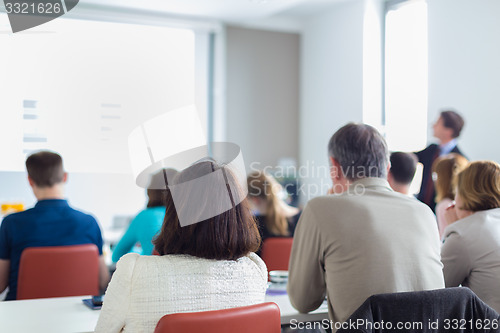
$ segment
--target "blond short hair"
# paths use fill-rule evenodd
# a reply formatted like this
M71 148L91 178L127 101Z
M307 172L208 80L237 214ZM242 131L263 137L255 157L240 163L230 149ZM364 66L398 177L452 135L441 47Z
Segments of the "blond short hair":
M493 161L477 161L469 164L469 166L459 173L457 180L458 192L463 202L463 207L458 208L471 211L481 211L500 207L500 165Z

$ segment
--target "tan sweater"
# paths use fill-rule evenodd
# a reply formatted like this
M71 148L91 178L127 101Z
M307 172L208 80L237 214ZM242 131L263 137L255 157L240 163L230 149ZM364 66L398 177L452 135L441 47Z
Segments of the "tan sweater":
M346 193L320 197L310 201L305 208L299 221L295 234L290 261L288 291L292 305L301 312L314 311L323 301L326 294L328 296L329 314L333 321L345 321L370 295L383 293L437 289L444 287L438 231L434 215L428 207L415 199L392 191L386 180L378 178L367 178L354 182Z
M446 287L455 287L461 284L469 288L486 303L498 312L500 311L500 208L477 212L448 226L445 230L444 243L442 249L442 259L444 266L444 273Z

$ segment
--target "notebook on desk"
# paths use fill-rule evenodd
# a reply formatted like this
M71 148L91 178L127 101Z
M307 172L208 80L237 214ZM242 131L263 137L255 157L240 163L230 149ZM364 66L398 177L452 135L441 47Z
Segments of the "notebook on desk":
M87 299L83 299L82 302L88 307L93 310L100 310L102 308L102 304L100 305L94 305L94 304L91 298Z

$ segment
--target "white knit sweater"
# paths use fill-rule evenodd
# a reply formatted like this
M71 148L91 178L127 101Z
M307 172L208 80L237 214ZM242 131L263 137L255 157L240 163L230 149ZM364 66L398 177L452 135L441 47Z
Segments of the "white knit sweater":
M157 323L163 315L172 313L214 310L255 304L264 302L267 279L267 270L263 261L255 253L250 254L235 261L221 261L204 259L186 255L142 256L135 254L128 254L122 257L117 264L117 268L107 289L102 310L96 327L95 332L109 333L116 332L146 332L153 333Z

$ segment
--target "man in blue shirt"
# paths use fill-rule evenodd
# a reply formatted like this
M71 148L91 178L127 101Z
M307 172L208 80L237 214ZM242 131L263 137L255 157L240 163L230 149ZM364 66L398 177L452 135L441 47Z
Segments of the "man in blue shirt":
M29 247L50 246L59 246L85 244L95 244L99 251L99 282L101 290L105 289L109 280L109 272L102 256L102 239L101 232L96 220L91 216L78 211L70 207L64 197L64 184L67 179L67 174L63 169L62 159L57 153L43 151L30 155L26 161L29 183L38 202L34 207L23 212L12 214L4 218L0 228L0 293L9 287L9 291L5 300L15 300L17 295L17 287L18 273L21 254L24 249Z

